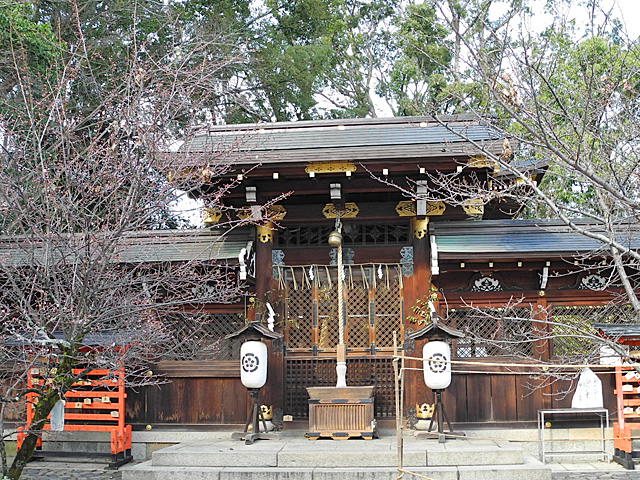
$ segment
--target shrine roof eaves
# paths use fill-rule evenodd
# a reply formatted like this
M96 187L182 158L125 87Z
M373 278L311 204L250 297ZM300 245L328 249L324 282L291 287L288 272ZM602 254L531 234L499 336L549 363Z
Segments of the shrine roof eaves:
M115 252L108 257L118 263L144 263L223 260L236 260L242 248L245 248L250 237L248 229L240 228L223 234L208 229L186 230L157 230L134 232L119 240ZM0 236L0 262L8 267L34 266L54 262L74 263L87 256L86 244L81 241L80 236L57 235L49 239L42 238L35 236ZM100 241L96 239L95 247L100 248ZM73 247L75 241L78 247Z
M429 225L430 233L434 238L440 259L470 258L496 253L505 256L518 256L522 258L540 258L578 255L603 250L602 255L608 255L604 250L605 245L574 230L559 221L549 220L486 220L482 221L470 221L434 222ZM634 249L640 249L640 229L635 224L621 225L617 240ZM576 220L576 224L587 228L591 231L598 231L601 227L585 220Z
M218 126L196 135L179 149L178 155L195 154L195 163L199 161L197 154L217 153L231 159L237 163L282 163L318 161L359 160L421 158L479 154L480 150L472 143L476 142L493 153L501 153L503 135L486 120L470 115L440 117L440 123L429 117L400 117L368 119L353 119Z

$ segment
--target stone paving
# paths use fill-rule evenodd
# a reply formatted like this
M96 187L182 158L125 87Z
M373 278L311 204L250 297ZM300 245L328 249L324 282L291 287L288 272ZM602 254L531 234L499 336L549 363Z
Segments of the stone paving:
M121 471L106 470L103 466L92 464L87 464L52 462L43 462L29 465L23 473L21 480L121 480ZM635 471L617 470L606 469L606 465L601 466L602 469L596 469L585 471L569 470L565 468L578 469L585 467L581 465L569 465L555 464L551 480L640 480L640 470ZM504 479L508 480L518 480L516 479Z
M552 475L552 480L636 480L640 479L640 471L617 472L606 472L590 471L588 472L554 472Z
M640 480L640 470L628 471L618 464L614 462L609 463L605 462L586 462L572 463L553 462L548 464L552 469L552 480Z

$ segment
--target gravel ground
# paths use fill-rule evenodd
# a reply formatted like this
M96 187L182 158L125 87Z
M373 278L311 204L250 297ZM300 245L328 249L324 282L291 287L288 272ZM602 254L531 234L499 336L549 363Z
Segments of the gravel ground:
M21 480L121 480L121 472L116 470L108 470L102 465L95 465L83 463L41 462L36 462L27 466L23 472Z

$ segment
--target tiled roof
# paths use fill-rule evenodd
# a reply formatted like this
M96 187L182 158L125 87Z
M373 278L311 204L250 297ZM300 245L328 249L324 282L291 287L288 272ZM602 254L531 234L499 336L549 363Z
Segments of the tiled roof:
M439 259L453 259L463 257L483 256L489 254L516 254L528 257L568 256L586 253L604 248L603 244L576 231L558 221L542 220L485 220L475 221L434 222L429 225L430 234L434 237ZM634 249L640 249L640 229L634 224L620 224L617 241ZM602 231L602 227L586 221L575 221L581 226L593 232Z
M274 162L283 163L329 160L352 160L421 158L479 154L479 149L471 143L477 142L493 152L500 153L502 148L502 136L491 124L475 116L466 115L441 117L442 124L429 117L398 117L379 119L352 119L321 121L234 125L215 127L194 137L180 148L180 153L218 152L234 159L238 163Z
M136 232L119 239L115 252L106 256L117 263L141 263L220 260L236 260L241 249L246 247L249 237L249 229L243 228L233 230L224 234L206 229L192 230L157 230ZM73 263L89 255L88 251L80 236L70 236L56 235L48 240L43 238L22 236L18 237L0 236L0 263L7 267L14 266L41 265L49 262L58 261ZM105 245L98 240L93 243L94 251ZM101 257L98 251L90 256Z

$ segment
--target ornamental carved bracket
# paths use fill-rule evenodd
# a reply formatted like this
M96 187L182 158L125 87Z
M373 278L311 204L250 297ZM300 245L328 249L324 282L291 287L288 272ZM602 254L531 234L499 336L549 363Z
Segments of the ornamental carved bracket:
M618 282L611 282L611 280L599 272L595 273L583 272L577 274L577 278L575 282L570 284L559 287L559 290L566 290L573 289L597 291L603 291L608 287L622 287Z
M462 205L463 209L467 215L484 215L484 205L481 199L470 199L465 201Z
M586 289L594 291L602 291L606 288L608 283L606 278L600 275L594 274L589 274L581 278L579 284L578 289Z
M329 161L324 162L314 162L310 163L306 166L305 171L307 174L312 173L316 174L331 173L335 173L354 172L358 169L353 163L345 161L337 162Z
M205 207L203 210L203 223L206 225L214 225L219 222L222 217L222 212L219 208L215 207Z
M354 264L354 257L355 253L353 249L349 248L344 248L343 246L342 250L343 256L343 264ZM329 253L330 257L330 265L337 265L337 248L332 248Z
M491 276L482 276L474 281L470 291L475 292L493 292L500 291L504 290L498 279Z
M346 203L343 209L340 210L340 218L356 218L359 212L359 207L354 203ZM322 211L323 215L327 218L336 218L337 214L337 210L334 204L326 204Z
M401 201L397 204L395 209L400 217L409 217L416 216L416 201ZM443 215L446 209L446 204L441 201L426 201L426 216L438 216Z
M493 272L487 275L477 271L471 278L467 287L459 288L451 290L455 292L461 291L478 292L517 291L523 290L521 288L513 285L509 285L499 273Z
M401 258L400 262L403 276L408 278L412 276L414 272L413 255L413 246L403 246L400 251Z
M257 205L252 206L245 206L240 208L237 212L237 216L242 220L253 219L251 220L258 221L264 219L271 221L280 221L284 219L287 213L285 208L280 205L271 205L263 212L262 206Z

